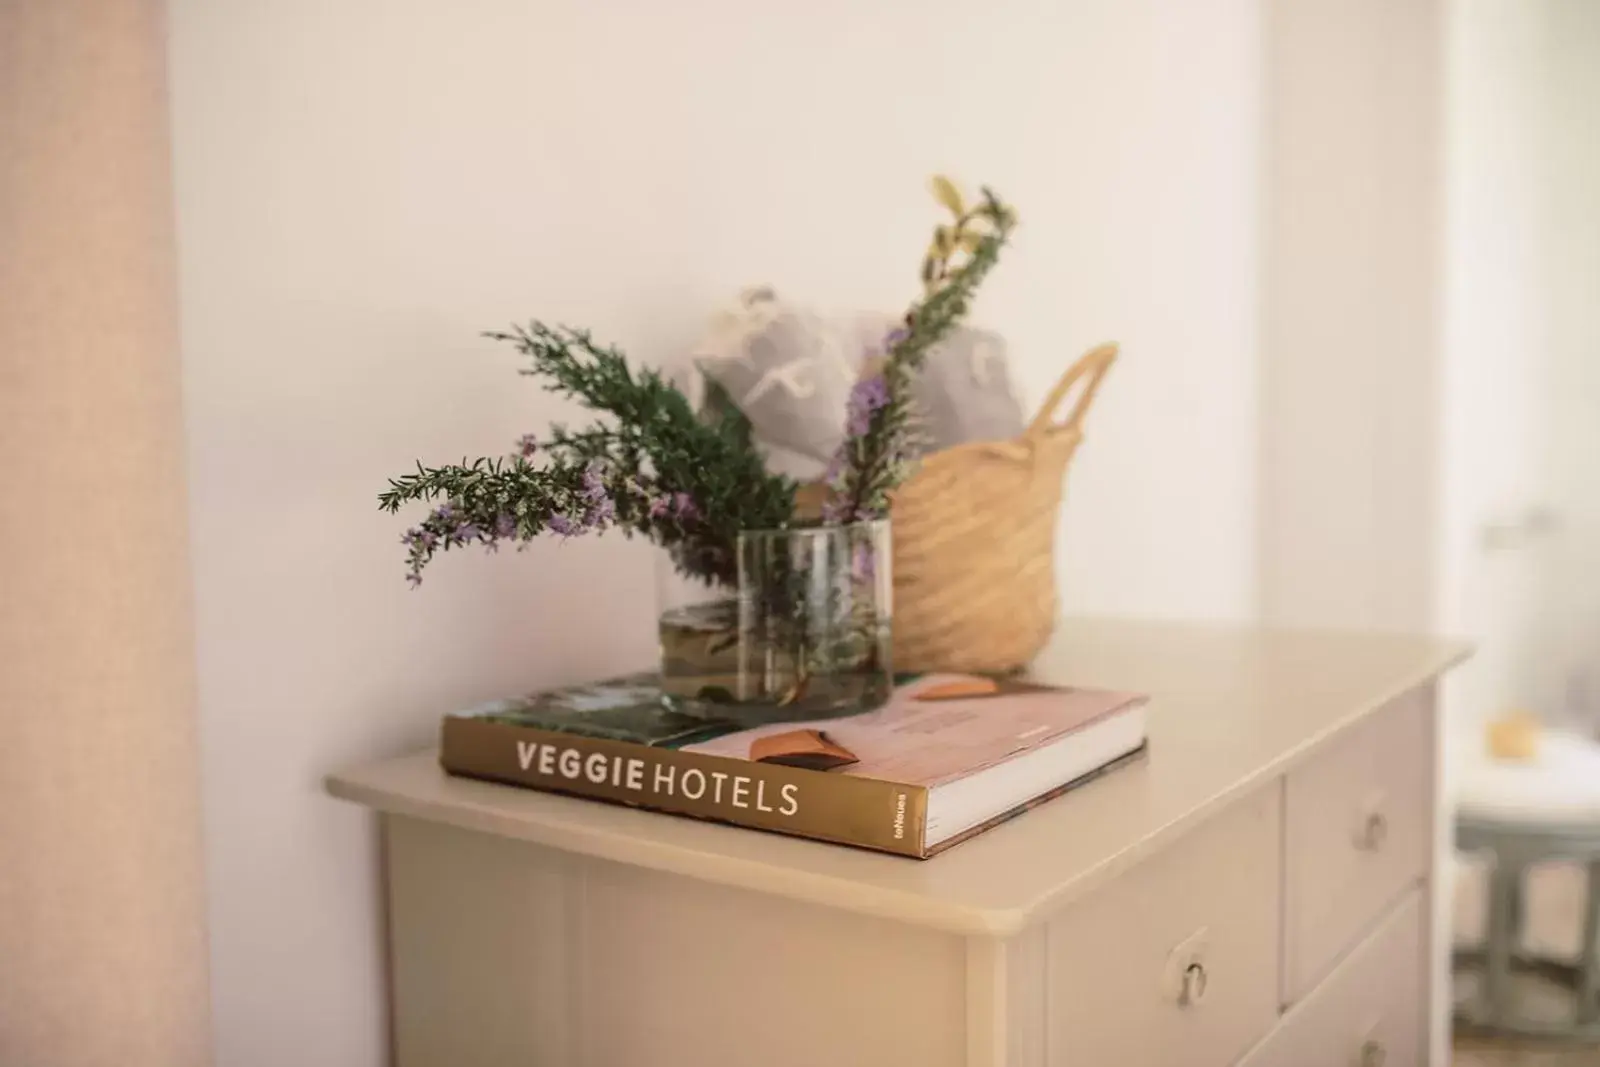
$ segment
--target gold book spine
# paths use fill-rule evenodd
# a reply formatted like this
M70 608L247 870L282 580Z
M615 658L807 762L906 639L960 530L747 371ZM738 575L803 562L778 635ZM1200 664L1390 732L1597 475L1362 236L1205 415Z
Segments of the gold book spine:
M441 733L440 761L445 770L455 774L820 840L926 859L925 837L927 790L920 786L580 736L471 718L445 717Z

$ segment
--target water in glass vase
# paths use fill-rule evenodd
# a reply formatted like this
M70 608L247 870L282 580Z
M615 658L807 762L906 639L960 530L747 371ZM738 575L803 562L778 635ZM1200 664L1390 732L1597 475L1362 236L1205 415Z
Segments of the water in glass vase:
M891 689L889 544L887 522L746 532L739 536L738 597L702 595L698 600L669 607L660 618L662 687L665 699L677 710L754 725L849 715L881 706Z
M739 659L738 648L738 602L730 596L671 608L663 612L659 621L661 686L664 699L681 710L710 712L710 708L701 706L733 702L738 686Z

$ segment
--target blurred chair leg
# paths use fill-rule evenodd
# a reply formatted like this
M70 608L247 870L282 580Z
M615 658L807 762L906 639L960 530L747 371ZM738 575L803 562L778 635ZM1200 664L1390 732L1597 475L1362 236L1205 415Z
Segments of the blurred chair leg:
M1588 879L1584 927L1579 959L1580 973L1577 1007L1577 1021L1581 1024L1600 1021L1600 860L1591 860L1588 865Z
M1485 949L1485 964L1482 993L1486 1021L1497 1023L1511 1016L1511 962L1519 936L1523 869L1508 864L1503 860L1498 860L1489 877L1489 894Z

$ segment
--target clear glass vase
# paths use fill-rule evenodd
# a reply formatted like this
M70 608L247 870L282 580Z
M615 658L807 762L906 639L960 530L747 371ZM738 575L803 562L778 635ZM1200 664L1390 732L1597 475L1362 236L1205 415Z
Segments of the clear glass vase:
M873 709L884 703L893 684L890 651L892 595L890 530L887 521L843 525L821 525L740 533L737 546L737 591L679 581L665 603L660 623L663 693L678 710L753 725L834 717Z
M712 714L709 702L738 690L738 601L736 589L683 575L669 554L663 553L657 566L658 620L661 684L664 700L676 709L699 714Z

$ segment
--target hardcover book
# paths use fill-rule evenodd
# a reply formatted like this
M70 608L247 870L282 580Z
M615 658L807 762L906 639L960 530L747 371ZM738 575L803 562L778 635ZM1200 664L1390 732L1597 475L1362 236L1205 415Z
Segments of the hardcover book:
M1047 800L1140 752L1145 744L1145 697L1130 693L1044 686L965 675L926 675L898 686L884 708L850 717L749 728L672 711L663 704L653 676L641 674L486 704L444 717L440 761L450 773L924 858Z

